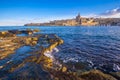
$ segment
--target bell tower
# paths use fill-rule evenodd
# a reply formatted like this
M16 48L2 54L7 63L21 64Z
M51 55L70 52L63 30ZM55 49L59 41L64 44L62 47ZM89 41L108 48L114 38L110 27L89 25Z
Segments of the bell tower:
M81 23L81 19L80 12L76 17L76 23L77 21L80 25Z

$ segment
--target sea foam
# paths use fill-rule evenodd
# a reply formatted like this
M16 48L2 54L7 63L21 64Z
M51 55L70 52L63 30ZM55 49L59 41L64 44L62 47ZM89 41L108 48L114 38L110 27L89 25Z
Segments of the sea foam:
M58 48L55 48L50 51L45 52L44 55L54 60L54 54L60 51L59 50Z

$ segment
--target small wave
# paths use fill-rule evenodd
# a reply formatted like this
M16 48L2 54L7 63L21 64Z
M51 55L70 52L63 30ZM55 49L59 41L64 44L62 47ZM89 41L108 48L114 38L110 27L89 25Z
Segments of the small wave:
M54 68L60 67L58 68L62 67L62 64L58 61L60 60L58 60L53 56L60 51L59 50L58 48L54 48L52 51L48 51L44 53L45 56L50 58L51 59L52 59L54 66L57 66Z
M53 61L54 59L54 54L59 52L59 49L57 48L55 48L50 51L45 52L44 55L52 59Z
M68 58L63 60L64 63L73 62L78 62L80 61L76 58L69 58L71 57Z
M0 66L0 69L4 68L2 67L4 66Z
M120 71L120 66L116 64L113 65L113 70L118 71Z

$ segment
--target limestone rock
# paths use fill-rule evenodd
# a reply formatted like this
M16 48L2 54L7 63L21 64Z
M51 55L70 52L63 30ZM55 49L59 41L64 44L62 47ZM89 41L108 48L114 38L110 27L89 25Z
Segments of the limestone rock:
M79 77L80 77L84 80L118 80L110 75L106 74L105 74L102 72L98 70L93 70L86 72L82 73Z
M67 67L64 66L62 69L62 72L66 72L67 71Z
M4 32L0 32L0 37L4 38L5 37L15 37L16 35L8 32L6 31L2 31Z
M120 80L120 72L111 72L110 74L115 77L119 80Z
M33 32L40 32L40 30L38 29L34 29Z

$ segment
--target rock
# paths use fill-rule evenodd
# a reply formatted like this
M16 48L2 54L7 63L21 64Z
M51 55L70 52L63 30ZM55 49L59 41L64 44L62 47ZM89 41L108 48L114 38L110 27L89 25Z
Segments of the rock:
M64 66L62 69L62 72L66 72L67 71L67 67Z
M34 33L32 32L27 32L27 34L31 35L32 34Z
M49 48L49 52L50 51L58 45L58 42L54 42L56 43L50 44Z
M18 31L16 31L10 32L1 32L2 37L3 37L0 41L0 59L4 59L3 60L2 64L0 64L0 79L11 80L23 79L26 80L30 79L34 80L52 80L50 76L48 75L52 75L49 72L49 70L53 69L53 59L50 58L44 55L44 53L51 50L56 47L60 44L60 38L57 37L53 35L50 38L48 33L48 35L44 34L36 35L23 36L10 37L6 37L7 35L5 34L11 34L15 35L17 32ZM64 79L64 76L66 80L70 80L71 78L72 77L67 74L66 75L67 67L63 67L62 70L60 67L59 71L62 72L59 74L63 77L59 79L62 80ZM26 45L30 47L30 50L26 48L23 48L23 51L22 49L21 52L14 51L17 49L21 47L27 46ZM50 42L48 41L48 37L53 40ZM24 31L23 32L23 33L27 33L31 30L28 30L28 32ZM26 54L24 54L24 50ZM55 38L52 38L53 36ZM10 54L12 54L13 52L13 55ZM12 62L11 60L12 58ZM16 55L15 53L16 52ZM6 61L7 60L9 61ZM3 66L5 67L2 67ZM48 72L45 72L46 71ZM63 73L65 74L62 74ZM66 76L68 77L65 77Z
M8 32L6 31L2 31L4 32L0 32L0 37L4 38L5 37L15 37L16 35Z
M32 41L32 38L30 37L27 38L28 41Z
M26 29L28 30L24 30L20 31L21 33L30 35L34 33L33 32L31 29Z
M111 72L110 74L115 77L119 80L120 80L120 72Z
M13 74L12 72L9 76L7 76L5 80L51 80L50 74L44 70L43 69L39 64L31 63L27 63L22 66L21 67L20 69L19 67L16 71L15 70Z
M36 45L37 43L37 41L32 41L32 45Z
M54 80L59 80L59 78L55 77Z
M28 29L26 30L8 30L9 33L16 34L29 34L30 35L34 33L35 32L39 32L41 30L37 29L31 30L32 29Z
M61 39L59 39L59 44L63 44L65 42Z
M5 66L0 66L0 69L4 67Z
M40 30L38 29L34 29L33 32L40 32Z
M93 70L86 72L82 73L79 77L83 79L84 80L117 80L117 79L108 74L106 74L98 70Z
M80 78L78 78L78 77L71 74L67 74L66 72L58 71L51 70L50 74L51 73L52 76L53 74L53 80L57 80L55 79L62 80L84 80Z
M37 37L33 37L32 40L37 41L38 41L38 38Z
M9 33L6 31L2 31L4 32L0 32L2 35Z
M9 33L16 34L20 34L22 33L18 30L8 30Z

